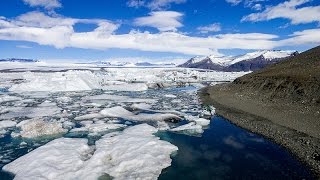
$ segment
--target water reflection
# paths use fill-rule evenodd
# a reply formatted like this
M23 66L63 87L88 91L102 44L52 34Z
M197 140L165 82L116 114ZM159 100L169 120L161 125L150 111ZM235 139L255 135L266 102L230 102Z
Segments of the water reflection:
M312 179L310 171L298 161L283 148L259 136L246 131L233 125L221 117L216 116L212 120L209 129L205 130L202 137L195 137L165 132L158 134L161 138L171 142L179 148L178 152L173 158L172 165L163 171L159 179L163 180L168 179L181 179L185 180L190 179L265 179Z

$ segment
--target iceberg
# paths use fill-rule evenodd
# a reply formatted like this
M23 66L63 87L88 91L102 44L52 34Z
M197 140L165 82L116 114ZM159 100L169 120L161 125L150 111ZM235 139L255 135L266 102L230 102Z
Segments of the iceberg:
M92 147L88 145L87 139L83 139L77 138L73 139L69 138L59 138L48 143L19 158L3 167L4 170L15 174L15 179L21 180L38 179L47 179L51 180L60 179L79 179L94 180L104 176L111 176L116 180L139 179L157 179L163 169L171 165L171 160L170 155L179 149L168 142L161 140L152 134L157 133L157 129L146 124L141 124L129 128L121 132L108 134L104 136Z

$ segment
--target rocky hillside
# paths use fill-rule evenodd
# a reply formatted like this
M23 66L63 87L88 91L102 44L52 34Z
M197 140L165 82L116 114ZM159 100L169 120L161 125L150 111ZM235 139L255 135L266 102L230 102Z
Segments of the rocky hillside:
M276 63L298 54L298 52L289 51L267 50L262 51L258 51L238 56L226 56L218 57L214 56L202 57L196 57L192 58L183 64L179 65L179 67L197 68L204 69L208 69L220 71L253 71L261 69L268 65Z
M204 88L200 92L201 101L205 104L212 104L216 109L216 113L227 118L234 123L255 133L261 134L289 149L288 150L296 155L312 169L318 179L320 177L320 45L300 54L252 73L242 76L231 83L221 84Z
M286 98L298 103L309 103L313 104L320 105L320 45L319 47L314 48L274 65L272 65L262 70L254 72L239 78L234 81L233 84L247 91L253 90L265 94L269 99L274 98Z

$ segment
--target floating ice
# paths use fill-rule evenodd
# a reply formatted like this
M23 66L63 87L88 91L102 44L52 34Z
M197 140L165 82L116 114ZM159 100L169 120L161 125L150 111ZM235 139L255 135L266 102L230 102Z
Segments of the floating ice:
M31 120L26 120L21 122L16 126L21 128L21 130L19 134L21 137L30 138L34 138L47 135L52 135L66 133L64 132L68 131L62 128L62 123L58 122L52 122L46 121L39 119L33 119Z
M0 130L3 129L11 127L15 127L17 123L15 121L7 120L2 120L4 121L0 121Z
M99 81L94 74L89 71L69 71L65 72L45 73L24 73L22 78L27 81L19 84L15 84L8 90L17 92L26 91L46 91L50 92L67 91L82 91L96 89L100 89Z
M94 113L92 114L88 114L76 117L74 119L78 121L89 120L89 119L100 118L104 117L102 114L98 113Z
M171 129L171 131L179 132L181 132L179 131L184 132L188 134L190 133L191 134L199 134L203 133L203 131L202 126L195 123L196 122L191 122L189 123L184 125Z
M96 142L95 150L93 153L93 148L89 147L86 139L79 139L62 138L54 140L17 159L3 167L3 170L8 171L15 174L15 179L37 179L41 178L46 179L80 179L95 180L102 176L107 174L117 179L123 180L130 179L156 179L160 174L162 169L168 167L171 163L170 155L179 148L165 141L163 141L153 135L158 129L145 124L141 124L127 129L120 133L107 134L101 139Z
M14 101L18 101L23 99L20 97L5 95L1 95L0 98L0 103L9 102Z
M5 109L9 112L8 113L0 115L0 119L9 119L17 117L26 117L33 118L47 116L51 116L59 114L61 111L61 109L60 108L55 105L57 104L50 102L46 101L36 107L12 107Z
M84 97L83 100L88 100L92 101L97 100L107 100L117 102L119 103L122 102L141 103L153 103L157 102L157 99L143 98L134 98L127 96L114 95L108 94L102 94L100 95L91 96L87 97Z
M170 98L175 98L178 97L172 94L166 94L163 96Z
M122 83L124 84L111 85L107 85L103 86L104 91L105 90L120 91L144 91L148 90L148 86L144 83Z
M137 114L137 115L127 110L122 107L118 106L114 107L105 109L100 112L103 116L109 117L122 118L135 121L157 121L172 120L177 121L175 120L180 120L182 119L178 116L174 114L168 114L170 113L162 114L164 113L149 114L143 113Z
M206 126L208 126L210 124L210 120L206 119L193 116L189 115L186 115L185 117L188 121L192 121L196 122L197 125Z

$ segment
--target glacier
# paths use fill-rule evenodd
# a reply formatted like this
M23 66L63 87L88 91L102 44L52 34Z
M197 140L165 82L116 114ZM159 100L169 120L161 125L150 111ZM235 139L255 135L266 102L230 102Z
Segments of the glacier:
M210 123L210 116L214 114L214 108L209 109L201 106L196 95L198 89L204 85L230 81L247 73L243 72L232 73L180 68L128 68L90 67L86 65L50 66L37 62L36 65L29 64L21 70L10 67L8 63L2 68L9 68L0 72L0 88L7 91L0 91L0 136L19 142L17 149L28 146L28 151L20 158L14 157L16 149L12 148L5 151L4 156L0 156L0 161L4 166L3 170L16 174L15 179L95 179L106 176L111 176L117 179L156 179L164 168L170 166L171 162L170 156L173 152L178 151L177 147L153 135L158 131L167 131L175 133L182 133L189 136L200 136ZM14 147L16 144L8 144ZM44 67L41 71L40 65ZM0 152L4 151L0 147Z

